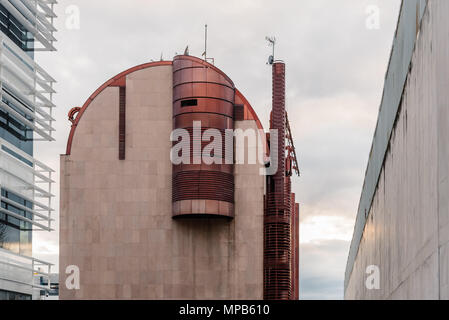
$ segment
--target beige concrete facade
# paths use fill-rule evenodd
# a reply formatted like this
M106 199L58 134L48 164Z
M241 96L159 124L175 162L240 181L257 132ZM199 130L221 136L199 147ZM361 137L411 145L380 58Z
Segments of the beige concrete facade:
M442 0L429 0L417 41L401 105L374 198L354 265L345 293L345 299L449 299L449 150L448 146L449 130L449 60L448 25L449 2ZM369 290L365 284L368 277L366 270L369 265L379 266L380 275L380 288Z
M81 118L73 138L71 155L61 155L60 253L60 299L263 299L263 211L264 177L259 175L259 165L235 165L235 216L234 220L216 219L172 219L171 183L172 175L172 165L170 159L172 120L172 65L146 68L132 73L126 76L126 160L118 160L119 87L107 87L94 99ZM65 285L66 277L65 270L68 265L77 265L80 270L80 290L68 290ZM257 127L254 120L235 122L236 128Z

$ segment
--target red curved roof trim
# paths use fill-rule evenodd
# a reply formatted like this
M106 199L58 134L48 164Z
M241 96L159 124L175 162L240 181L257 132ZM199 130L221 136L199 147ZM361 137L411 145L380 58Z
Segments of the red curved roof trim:
M237 97L241 99L245 107L244 119L247 120L252 120L256 121L257 125L259 129L263 130L263 126L262 126L261 122L258 117L254 110L248 101L241 92L237 89L235 89L235 93Z
M131 73L144 69L159 66L172 65L173 61L160 61L156 62L152 62L139 65L122 72L107 81L96 90L86 101L80 110L77 114L71 127L71 130L68 139L66 150L66 155L70 155L74 135L78 124L83 114L93 100L107 87L122 87L126 85L126 76ZM236 96L241 99L245 107L245 120L255 120L258 128L263 130L263 127L256 113L248 101L238 89L235 89ZM206 65L221 74L229 81L233 84L232 80L222 71L213 65L199 58L191 56L178 56L173 59L178 57L187 58L198 63Z
M83 114L90 104L105 88L110 87L120 87L126 85L126 75L144 69L152 67L163 66L168 65L172 65L172 61L159 61L157 62L152 62L139 65L131 68L127 70L120 73L114 77L107 81L102 85L89 97L80 110L77 115L71 127L71 130L68 139L66 151L66 155L71 155L71 148L76 128Z

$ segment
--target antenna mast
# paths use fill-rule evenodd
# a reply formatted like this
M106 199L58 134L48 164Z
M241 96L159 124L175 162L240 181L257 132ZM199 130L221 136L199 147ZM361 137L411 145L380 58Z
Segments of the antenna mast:
M272 54L269 58L268 60L268 64L272 65L274 61L275 51L276 38L274 37L270 37L266 36L265 38L268 42L268 45L271 46L272 46Z
M207 27L208 27L206 23L205 26L205 47L204 56L204 60L208 61L207 60Z

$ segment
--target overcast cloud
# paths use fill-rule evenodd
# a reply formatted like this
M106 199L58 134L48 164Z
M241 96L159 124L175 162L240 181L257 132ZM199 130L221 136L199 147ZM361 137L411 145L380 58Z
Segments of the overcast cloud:
M215 64L229 75L251 103L267 129L271 101L271 72L266 63L270 51L264 39L267 34L277 36L276 57L287 63L287 107L300 162L302 177L292 186L301 204L301 262L300 267L301 299L343 299L343 281L347 255L382 92L384 76L388 61L400 4L400 0L301 0L279 1L243 0L214 1L132 0L59 0L57 10L57 53L38 53L37 59L57 80L56 143L38 143L36 157L59 171L59 154L64 153L70 126L66 115L73 106L81 106L92 92L111 77L128 68L151 60L170 59L189 45L191 55L201 56L204 48L204 23L209 25L208 56L215 58ZM57 271L58 237L56 233L35 233L34 256L55 262ZM380 9L380 29L370 30L366 27L367 9L372 4ZM71 5L80 10L80 29L68 29L66 23ZM59 199L59 183L54 187L56 195L55 204Z

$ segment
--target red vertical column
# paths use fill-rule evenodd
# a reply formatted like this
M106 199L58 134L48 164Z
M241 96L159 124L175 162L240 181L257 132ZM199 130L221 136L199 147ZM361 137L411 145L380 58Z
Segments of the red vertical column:
M295 201L295 194L291 192L291 201L290 210L291 214L290 218L291 232L291 238L290 236L292 249L291 252L291 270L292 288L292 292L291 299L294 300L295 298L295 294L297 287L297 285L295 281L296 277L296 270L295 266L297 262L296 259L295 251L296 247L295 248L296 234L295 223L296 213L295 208L296 210ZM290 180L290 177L285 178Z
M277 130L278 136L276 143L271 139L270 144L271 149L276 148L278 152L278 158L270 161L278 160L278 169L276 174L267 178L267 190L264 219L264 299L285 300L292 298L291 245L291 223L290 219L291 213L290 178L286 179L285 168L285 134L286 130L285 107L285 64L282 62L276 62L272 65L273 83L273 102L271 120L271 129Z
M173 61L173 129L185 129L188 133L192 142L190 153L190 163L173 164L172 169L172 214L174 218L193 217L217 217L234 218L234 164L226 164L226 129L234 129L234 118L235 88L233 82L226 75L216 68L203 60L189 56L176 56ZM203 133L209 129L217 129L221 134L222 154L204 155L203 150L211 142L202 140ZM201 125L196 135L194 127L195 122ZM215 158L221 160L216 162L211 161ZM213 163L206 163L206 158ZM194 146L198 144L198 151Z
M125 148L126 126L126 87L120 87L119 90L119 160L125 160Z
M295 235L294 239L295 239L292 245L294 246L294 258L295 262L294 269L295 267L294 275L295 275L293 279L294 283L295 290L294 291L294 298L295 300L299 300L299 240L300 242L299 235L299 229L300 225L299 218L299 205L298 203L294 203L295 208L294 227L294 235Z
M273 86L272 91L272 129L277 130L278 134L277 144L278 154L278 169L273 178L275 182L275 191L284 194L285 161L285 133L286 129L285 122L285 64L282 62L275 62L272 67Z

